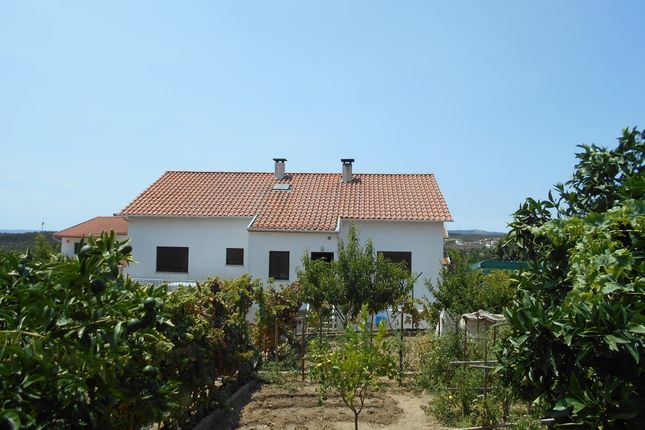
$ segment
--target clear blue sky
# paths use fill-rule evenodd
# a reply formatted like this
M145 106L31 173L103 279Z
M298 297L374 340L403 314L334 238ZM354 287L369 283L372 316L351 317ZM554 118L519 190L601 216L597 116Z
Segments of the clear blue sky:
M166 170L215 170L272 171L272 157L287 157L287 171L340 172L340 157L354 157L356 172L435 172L455 221L450 229L477 228L504 231L512 213L527 196L543 197L552 184L571 176L576 144L593 142L611 147L623 126L645 126L645 1L348 1L112 2L37 2L18 0L0 2L0 229L39 229L42 220L48 230L62 229L94 216L116 213Z

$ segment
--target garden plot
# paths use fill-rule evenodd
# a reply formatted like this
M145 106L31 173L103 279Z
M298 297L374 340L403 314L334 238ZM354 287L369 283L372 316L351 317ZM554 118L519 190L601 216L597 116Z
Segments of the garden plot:
M215 427L216 430L226 430L236 428L246 430L286 429L291 430L341 430L354 428L352 412L345 406L340 397L330 394L324 405L320 406L318 400L318 394L314 385L297 381L289 381L282 384L264 384L250 396L249 402L231 416L228 421ZM393 428L402 430L409 429L417 430L421 428L435 430L447 429L436 423L422 408L428 404L428 397L400 389L392 382L383 390L372 395L366 402L360 417L360 430Z

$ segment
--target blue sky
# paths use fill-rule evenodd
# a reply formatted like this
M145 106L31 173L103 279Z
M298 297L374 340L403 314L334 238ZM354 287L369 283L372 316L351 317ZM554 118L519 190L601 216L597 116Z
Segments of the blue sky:
M341 1L127 2L54 2L8 1L0 3L0 202L0 229L20 229L61 229L93 217L117 212L166 170L217 170L272 171L272 157L287 157L287 171L340 172L340 158L353 157L356 172L435 173L455 220L450 229L477 228L504 231L512 213L527 196L543 197L550 186L571 176L577 143L595 143L612 147L623 126L645 126L645 34L642 29L644 1L450 1Z

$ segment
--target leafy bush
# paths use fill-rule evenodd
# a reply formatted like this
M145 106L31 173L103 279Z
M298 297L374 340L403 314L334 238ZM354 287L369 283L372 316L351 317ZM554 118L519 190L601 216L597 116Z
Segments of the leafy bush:
M645 173L644 167L645 132L626 129L613 150L583 144L573 177L569 182L555 186L555 196L550 191L548 201L527 200L514 215L510 237L529 259L531 265L518 280L520 294L512 307L505 313L511 332L499 355L502 374L518 396L539 405L563 422L583 428L641 428L645 412L645 313L645 292L643 251L645 223Z
M436 284L426 280L427 287L435 300L429 305L432 320L436 320L441 310L445 309L452 315L458 316L467 313L473 312L481 309L496 313L501 313L505 307L511 305L517 290L511 286L511 275L505 271L494 271L486 275L478 270L472 269L466 259L458 252L450 252L451 264L442 269L440 281Z
M278 290L270 283L268 287L264 288L259 284L254 287L254 297L258 307L254 332L254 340L256 347L261 353L261 359L270 359L285 362L289 362L295 366L295 352L299 347L299 342L295 336L294 329L296 325L296 317L302 304L299 284L295 283L285 286Z
M0 427L19 428L115 428L136 429L147 423L160 420L164 412L172 408L177 383L159 377L160 360L172 347L162 333L170 323L164 310L165 289L151 286L144 287L119 274L119 265L131 260L129 244L115 240L114 234L105 235L81 247L78 259L68 259L59 255L45 261L33 261L29 255L0 253L0 406Z
M230 281L223 281L213 278L195 287L182 286L172 291L168 296L166 307L168 314L174 323L174 327L167 328L166 334L176 346L164 356L162 367L162 375L166 378L181 381L178 400L179 405L165 421L165 425L172 427L193 426L208 412L221 405L221 394L218 387L224 383L237 383L246 381L251 377L255 355L245 316L251 305L250 297L255 283L247 275Z

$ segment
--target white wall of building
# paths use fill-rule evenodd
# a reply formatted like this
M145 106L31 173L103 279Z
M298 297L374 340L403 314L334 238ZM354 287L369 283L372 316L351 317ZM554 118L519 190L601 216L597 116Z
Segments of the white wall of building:
M290 252L289 280L276 281L276 284L289 283L297 280L296 269L300 264L303 252L332 252L337 259L338 233L266 232L248 231L247 227L252 219L227 217L213 218L176 218L128 217L129 234L132 239L134 262L126 269L126 273L136 279L174 281L201 281L212 275L227 279L247 273L266 282L269 276L269 251L286 251ZM375 251L400 251L412 253L412 273L421 274L415 285L414 296L418 298L429 295L425 286L425 279L436 281L440 273L443 254L443 222L345 221L340 222L340 237L346 237L351 222L357 226L361 240L372 239ZM156 246L180 246L189 248L189 273L156 272ZM244 248L244 266L229 266L225 264L226 248Z
M66 237L61 239L61 253L69 257L76 255L75 254L75 244L79 243L82 238L78 237ZM122 235L116 235L116 239L120 241L124 241L129 237Z
M128 217L128 225L129 235L132 239L133 255L136 262L129 265L125 272L134 278L144 280L182 281L189 280L198 281L203 280L212 275L217 275L223 278L234 278L249 272L248 232L247 227L252 218L214 217L167 218L145 217ZM189 247L188 273L156 272L156 250L157 246ZM244 248L244 266L226 266L226 248Z
M249 236L249 249L250 273L252 277L261 279L266 282L269 276L269 251L289 251L290 255L289 268L289 280L276 281L276 284L293 282L297 280L296 267L300 267L302 257L305 252L333 252L336 259L338 242L336 233L271 232L250 231Z

